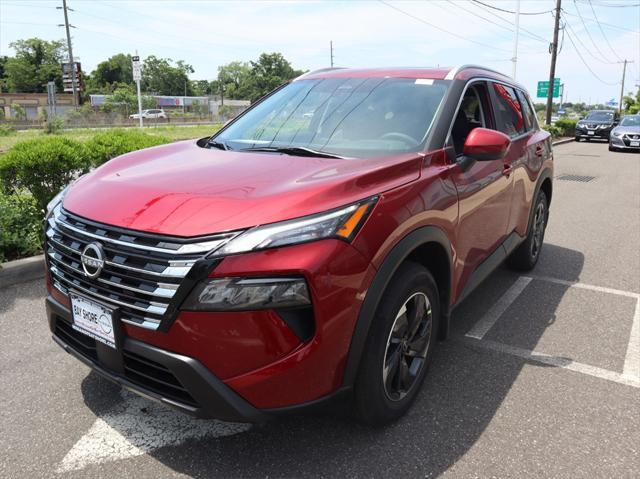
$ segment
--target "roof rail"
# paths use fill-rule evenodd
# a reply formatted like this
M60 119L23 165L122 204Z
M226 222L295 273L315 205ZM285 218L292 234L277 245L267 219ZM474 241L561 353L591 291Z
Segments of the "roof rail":
M473 64L462 64L464 65L459 65L451 69L448 73L445 78L447 80L453 80L457 74L463 70L467 69L474 68L490 71L497 74L510 78L505 74L496 70L491 69L481 65Z
M323 68L311 71L306 72L299 76L293 79L293 81L296 81L303 78L314 74L319 73L336 70L344 69L347 67L325 67L327 68Z

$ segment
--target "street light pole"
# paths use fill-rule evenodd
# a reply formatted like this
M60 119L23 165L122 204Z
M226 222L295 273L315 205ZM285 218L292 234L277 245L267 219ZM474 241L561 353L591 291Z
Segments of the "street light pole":
M517 0L515 14L515 26L514 49L512 61L513 62L512 69L512 78L514 79L516 78L517 60L518 52L519 30L520 5L520 0Z

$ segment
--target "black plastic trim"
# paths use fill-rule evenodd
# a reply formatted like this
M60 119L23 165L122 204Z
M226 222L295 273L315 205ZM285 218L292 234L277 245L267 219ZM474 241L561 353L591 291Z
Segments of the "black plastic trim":
M92 360L54 334L52 339L66 351L106 378L137 394L168 405L183 412L199 417L244 422L263 422L269 419L268 415L251 405L227 386L196 359L167 351L128 337L123 338L122 349L136 354L165 366L178 380L195 400L199 406L195 407L164 396L133 383L120 374L107 369L97 362ZM64 306L49 295L46 300L50 329L54 333L57 321L71 321L71 312Z
M355 381L371 324L381 297L393 275L405 259L418 247L424 244L432 242L440 244L448 254L448 262L450 269L450 278L452 277L451 270L452 264L450 244L448 238L442 230L434 226L425 226L410 233L397 244L386 257L375 276L368 290L357 319L352 338L343 379L343 387L351 387ZM443 312L443 319L448 323L449 319L448 304L442 304L441 308Z

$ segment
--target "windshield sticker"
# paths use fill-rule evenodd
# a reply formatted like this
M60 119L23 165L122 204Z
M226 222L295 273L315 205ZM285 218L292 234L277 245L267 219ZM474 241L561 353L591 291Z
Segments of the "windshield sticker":
M432 79L416 79L415 82L416 85L433 85L434 80Z

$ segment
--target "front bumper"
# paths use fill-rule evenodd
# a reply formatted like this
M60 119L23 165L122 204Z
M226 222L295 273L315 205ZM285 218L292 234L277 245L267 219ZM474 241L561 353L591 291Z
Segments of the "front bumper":
M609 139L612 128L601 129L599 128L594 129L580 128L576 128L575 133L575 138L587 138L604 139L608 140Z
M610 138L610 143L611 147L618 149L640 150L640 146L630 146L633 144L640 143L640 138L631 138L627 135L623 135L623 137L617 137L612 135Z
M71 328L71 312L50 295L46 300L47 314L54 341L65 350L104 377L139 395L165 404L180 411L199 417L245 422L261 422L267 419L268 415L254 407L228 387L198 361L192 358L167 351L128 337L123 337L118 351L77 332Z

